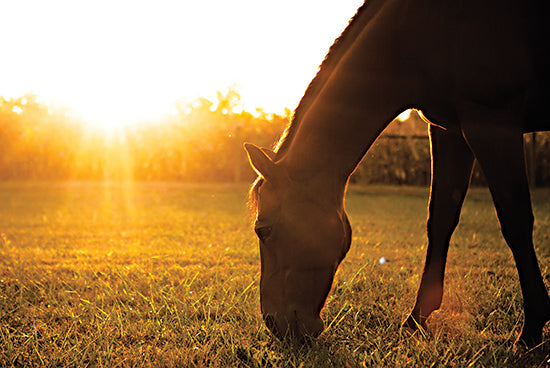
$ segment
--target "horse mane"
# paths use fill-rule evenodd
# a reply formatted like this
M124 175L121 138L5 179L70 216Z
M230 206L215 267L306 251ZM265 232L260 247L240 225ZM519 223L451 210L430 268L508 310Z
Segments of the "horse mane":
M311 105L323 88L326 82L330 77L333 71L344 55L346 50L352 45L357 37L364 28L364 21L358 21L359 17L367 6L367 1L365 1L348 23L348 25L338 38L335 40L318 69L316 76L312 79L298 105L294 111L291 121L281 136L275 147L276 159L280 158L289 147L304 116Z
M294 112L290 122L275 146L276 160L280 159L289 147L295 135L306 112L322 90L325 84L345 53L354 42L364 28L364 24L372 17L368 17L359 21L360 17L367 7L368 1L365 1L352 18L345 29L332 45L329 49L315 76L310 83ZM254 211L257 207L258 190L263 181L263 177L258 177L250 189L249 198L249 206Z

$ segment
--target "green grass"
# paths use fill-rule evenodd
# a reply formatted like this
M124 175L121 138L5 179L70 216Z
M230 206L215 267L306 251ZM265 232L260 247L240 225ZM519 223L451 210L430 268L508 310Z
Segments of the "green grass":
M519 285L511 254L502 239L487 190L476 189L468 196L459 228L451 243L443 308L429 320L430 335L410 335L399 327L413 304L425 253L426 189L387 187L351 188L346 202L354 230L352 247L338 274L323 314L328 328L311 347L294 348L274 340L260 321L258 285L260 268L258 250L251 226L252 217L246 208L246 186L222 185L59 183L4 183L0 185L0 366L182 367L195 366L291 367L434 366L439 367L546 366L549 356L548 342L538 351L518 351L511 348L520 328L522 315ZM534 193L536 223L535 240L544 277L550 278L550 190L539 190ZM380 256L389 261L379 265Z

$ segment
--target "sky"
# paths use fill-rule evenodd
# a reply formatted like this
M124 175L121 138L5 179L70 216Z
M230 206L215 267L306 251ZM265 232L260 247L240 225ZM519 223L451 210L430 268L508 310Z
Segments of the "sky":
M269 112L281 113L286 108L294 109L333 41L342 31L363 0L181 0L177 1L103 0L86 1L72 0L0 0L0 96L7 98L20 96L27 92L35 93L45 100L68 107L91 124L104 125L121 125L156 118L171 111L176 101L191 101L200 96L215 100L216 91L232 86L237 88L248 112L260 107Z

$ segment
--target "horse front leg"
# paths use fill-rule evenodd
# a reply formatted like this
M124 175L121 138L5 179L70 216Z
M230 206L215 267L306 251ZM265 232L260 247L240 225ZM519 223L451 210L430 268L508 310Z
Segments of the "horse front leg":
M534 219L531 205L529 188L526 174L523 143L523 134L509 118L514 115L507 113L485 113L481 110L476 112L472 119L463 125L464 135L477 158L488 182L504 238L512 251L519 277L523 297L524 317L524 322L521 334L516 342L533 348L542 342L542 331L544 326L550 319L550 299L544 283L535 253L532 236ZM487 122L493 122L488 128Z
M462 136L447 132L437 126L430 126L430 136L432 163L432 178L427 225L428 245L424 269L414 308L404 323L404 327L415 329L419 327L426 328L426 320L433 311L439 309L442 299L445 268L447 253L451 236L458 224L461 207L468 188L474 160L473 154Z

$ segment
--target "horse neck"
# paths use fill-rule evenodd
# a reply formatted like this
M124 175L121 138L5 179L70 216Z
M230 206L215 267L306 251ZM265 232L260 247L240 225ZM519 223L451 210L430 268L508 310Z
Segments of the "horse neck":
M291 178L315 186L319 192L338 192L337 197L343 196L348 179L366 152L389 123L401 112L411 105L419 95L419 91L414 89L420 77L403 61L408 59L397 52L407 52L401 43L391 37L396 35L391 22L372 22L371 19L384 18L391 19L400 9L400 1L381 1L368 6L356 21L360 23L360 30L355 29L352 38L344 39L345 45L338 49L339 56L329 62L322 83L316 91L306 99L308 106L302 106L299 121L293 121L297 126L291 140L278 160L280 164L286 168ZM388 47L388 39L393 42L392 47Z
M325 193L338 202L342 201L348 179L372 144L389 123L397 112L391 110L378 112L372 109L367 112L347 104L342 105L334 100L327 104L320 103L306 115L286 152L279 162L288 172L291 179L305 183L310 187L314 187L317 194Z
M390 70L386 73L386 77L362 75L351 70L344 65L341 70L336 71L327 85L303 117L291 141L279 162L287 171L291 179L303 182L315 187L317 193L325 193L341 202L349 178L365 154L382 132L397 115L406 109L417 93L408 78Z

